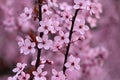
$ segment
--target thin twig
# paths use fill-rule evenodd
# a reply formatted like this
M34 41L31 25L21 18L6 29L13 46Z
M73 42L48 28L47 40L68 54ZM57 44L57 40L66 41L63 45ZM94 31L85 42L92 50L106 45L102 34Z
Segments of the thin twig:
M43 0L38 0L39 10L39 14L38 12L39 17L39 21L42 21L42 11L41 7L42 9L42 4ZM36 61L35 68L37 69L39 65L40 61L41 51L42 50L38 48L37 60ZM40 37L44 36L43 35L43 33L40 33Z
M77 14L79 10L78 8L75 12L75 13L72 19L72 23L69 35L69 41L66 51L64 62L63 69L64 75L66 70L65 64L67 61L69 51L71 42L72 34L74 26L75 20L77 16Z

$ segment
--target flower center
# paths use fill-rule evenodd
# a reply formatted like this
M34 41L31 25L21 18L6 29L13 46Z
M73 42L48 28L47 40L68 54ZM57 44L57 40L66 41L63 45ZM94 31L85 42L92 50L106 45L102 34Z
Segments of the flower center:
M66 14L66 18L69 18L68 14L67 16Z
M63 35L61 38L63 41L65 39Z
M81 1L79 5L82 6L83 5Z
M23 77L23 80L26 80L26 77Z
M71 64L73 67L75 65L73 61Z
M48 26L45 26L44 29L48 29Z
M29 46L28 45L28 49L31 49L33 47Z
M56 76L57 77L59 77L58 73Z
M43 12L46 12L48 10L44 9L43 8Z
M27 13L26 13L27 17L31 14Z
M79 26L80 30L83 26L81 25Z
M43 39L42 44L45 44L45 41Z

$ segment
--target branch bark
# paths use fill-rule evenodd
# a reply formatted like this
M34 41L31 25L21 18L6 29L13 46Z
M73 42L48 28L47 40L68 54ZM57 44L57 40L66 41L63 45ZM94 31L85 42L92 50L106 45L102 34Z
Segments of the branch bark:
M42 21L42 4L43 0L38 0L38 4L39 10L38 14L39 18L39 21ZM42 50L38 48L37 61L36 59L35 69L37 69L39 65L40 61L41 51ZM43 35L43 33L40 33L40 37L44 36Z
M64 75L66 70L65 64L67 61L69 51L70 47L71 40L72 38L72 34L74 26L75 20L77 16L79 10L78 8L75 12L75 13L72 19L72 23L69 35L69 41L66 51L64 62L63 69Z

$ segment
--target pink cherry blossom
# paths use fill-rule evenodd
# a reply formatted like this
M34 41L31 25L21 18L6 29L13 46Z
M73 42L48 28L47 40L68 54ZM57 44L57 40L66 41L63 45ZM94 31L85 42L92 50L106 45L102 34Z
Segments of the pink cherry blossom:
M40 63L41 68L44 68L44 65L46 61L45 59L40 57L40 61L41 65ZM31 65L35 66L36 60L36 59L32 61L31 64Z
M51 47L52 43L52 40L49 40L47 35L43 35L43 38L42 38L38 36L37 35L36 39L38 42L38 47L39 49L43 48L47 50Z
M30 76L29 74L25 74L25 72L20 72L22 73L18 76L18 80L29 80Z
M52 7L55 6L53 7L58 7L58 6L57 2L56 4L57 0L48 0L48 5Z
M9 17L5 18L5 20L3 20L4 27L6 31L12 32L18 29L18 28L15 23L15 18L13 17Z
M102 13L103 12L102 8L102 4L98 2L97 1L96 6L98 10L98 12Z
M83 35L84 34L86 33L84 32L89 30L89 28L86 24L85 26L85 20L83 19L77 19L76 22L74 30L78 32Z
M4 25L7 26L14 26L15 24L14 18L15 19L16 18L12 17L7 17L3 22Z
M48 5L43 5L42 8L42 13L45 14L50 15L52 13L49 9Z
M9 78L6 80L17 80L17 77L13 77L15 76L11 77L7 77Z
M58 20L52 20L52 24L51 24L54 28L53 32L56 33L56 32L61 30L60 23Z
M26 20L31 19L33 10L31 8L25 7L24 9L24 13L21 13L20 16L24 19L22 20Z
M20 37L18 37L18 43L19 47L25 46L24 45L24 39Z
M102 10L102 5L100 3L96 3L96 9L95 16L98 20L100 17L100 13L104 12Z
M57 51L61 49L62 48L62 44L59 42L54 42L52 48L53 51Z
M67 11L65 11L61 13L62 19L66 21L67 22L71 20L72 19L72 15L69 10L69 12Z
M75 9L83 9L81 10L86 9L86 1L84 0L74 0L75 5L72 7Z
M35 53L35 42L32 42L28 39L25 40L25 45L27 48L26 52L23 54Z
M23 71L23 70L27 65L28 64L22 63L17 63L16 68L13 69L13 72L17 73L15 72L20 73Z
M18 23L22 31L27 32L31 29L33 30L34 28L33 24L29 21L27 20L22 19L24 18L18 17L17 21L18 19Z
M72 7L68 4L65 2L61 3L60 2L60 6L59 4L61 10L63 10L67 11L72 9Z
M80 59L75 57L71 55L68 57L68 60L66 64L65 65L70 71L77 70L81 69L80 68L80 64L79 66Z
M92 3L87 6L87 10L89 11L92 16L93 13L94 15L96 11L94 10L96 10L95 7L96 4Z
M28 39L24 39L26 40L21 39L18 43L18 44L20 48L20 52L26 55L30 53L35 53L35 42L32 42Z
M97 23L96 25L97 20L95 18L89 17L88 16L87 21L90 25L92 28L96 27Z
M52 25L52 21L50 20L46 20L48 21L40 21L40 27L38 28L38 32L43 32L44 34L48 34L49 32L54 33L55 33L54 27Z
M65 74L64 76L63 71L59 71L58 73L55 69L52 69L52 71L53 77L52 75L51 80L65 80Z
M87 9L90 13L91 15L95 14L93 15L99 15L99 13L102 13L102 7L100 3L96 2L97 3L90 3L87 5Z
M44 68L45 64L50 64L50 65L54 64L54 62L50 60L47 59L47 60L43 58L40 57L40 63L39 67ZM32 61L31 64L31 65L35 66L36 63L36 59Z
M69 43L69 39L68 36L69 38L69 33L64 33L63 31L59 31L59 36L57 36L54 38L56 42L57 41L61 43Z
M45 76L47 75L47 71L45 71L43 72L41 67L40 65L37 69L37 71L33 71L34 79L35 80L46 80L46 77Z

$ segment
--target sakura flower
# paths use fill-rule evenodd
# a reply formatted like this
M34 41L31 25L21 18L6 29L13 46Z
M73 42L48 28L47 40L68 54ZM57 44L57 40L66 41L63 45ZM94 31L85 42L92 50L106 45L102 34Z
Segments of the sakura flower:
M102 13L102 4L98 3L96 3L96 5L98 12Z
M46 5L43 5L42 8L42 12L43 14L47 14L48 15L52 13L49 9L50 8Z
M65 20L67 22L71 20L72 19L72 15L71 15L70 11L68 12L66 11L61 13L62 19L63 20Z
M67 11L72 9L72 7L65 2L61 3L60 2L60 6L59 4L61 10L63 10Z
M19 47L25 46L24 45L24 39L20 37L18 37L18 43Z
M6 80L17 80L17 77L15 76L11 77L7 77L9 78Z
M95 16L98 20L100 17L100 13L102 13L102 5L100 3L96 3L96 9Z
M61 29L61 27L59 27L60 23L60 22L56 20L57 21L53 20L52 19L52 24L51 24L54 28L53 32L55 33L56 31L60 31Z
M62 44L58 42L54 42L53 47L52 45L52 50L55 51L57 51L61 49L62 48Z
M52 73L53 75L51 79L52 80L65 80L65 74L64 76L63 71L58 72L54 69L52 69Z
M11 32L18 29L18 28L15 23L15 18L13 17L6 17L4 21L3 19L3 23L5 27L4 26L5 30L6 30Z
M10 17L6 18L3 22L4 25L9 26L14 26L15 24L14 17Z
M47 20L49 21L40 21L40 27L38 28L38 32L43 32L44 34L48 34L48 32L55 33L54 26L53 28L51 20Z
M87 9L90 13L92 15L93 14L98 15L96 14L102 13L102 7L100 3L91 3L87 5Z
M88 55L90 59L91 57L93 62L94 60L94 64L96 64L102 66L103 64L103 60L107 58L108 56L107 50L103 47L101 46L102 47L98 47L91 49L87 55L87 57Z
M29 80L30 76L29 74L25 74L24 72L20 72L22 73L18 76L18 80Z
M38 42L38 47L39 49L43 48L47 50L51 47L52 43L52 40L49 40L47 35L43 35L43 37L42 38L38 36L37 35L36 39Z
M40 61L41 65L40 63L41 68L44 68L44 65L46 61L45 59L40 57ZM36 59L32 61L31 64L31 65L35 66L36 60Z
M30 53L35 53L35 42L32 42L28 39L24 39L26 40L21 39L18 43L18 44L20 48L20 52L25 54L26 55Z
M43 72L40 66L37 68L37 71L33 71L34 79L35 80L46 80L46 77L45 76L47 75L47 71L45 71Z
M88 16L87 21L93 29L93 27L96 27L96 24L97 20L95 18L89 17Z
M63 31L59 31L59 36L57 36L54 38L56 42L57 41L61 43L67 43L65 44L69 43L69 39L68 36L69 38L69 33L64 33Z
M92 4L87 5L87 10L89 11L91 15L94 14L95 14L96 10L95 4L96 5L95 3L90 3Z
M24 13L21 13L20 16L25 20L31 19L33 10L30 8L30 9L27 7L24 8Z
M80 68L80 64L79 66L80 59L78 58L73 57L75 56L70 55L68 58L68 60L66 64L65 63L65 67L66 67L71 71L76 70L74 69L79 70Z
M26 66L28 65L24 63L17 63L16 68L13 69L13 72L17 73L15 72L20 73L21 73L25 67Z
M72 7L75 9L83 9L81 10L86 9L86 1L84 0L74 0L75 5Z
M39 67L41 67L41 69L44 68L44 67L46 63L51 65L55 63L54 62L50 60L45 60L45 59L40 57L40 63ZM32 61L31 64L31 65L35 66L36 62L36 59Z
M58 6L57 2L56 4L57 0L48 0L48 5L52 7L52 6L57 7L58 7Z
M28 32L31 28L33 30L34 29L33 25L30 21L26 20L22 19L24 18L18 17L18 23L22 31L26 32L27 31Z
M89 28L86 24L85 26L85 20L83 19L79 20L81 19L76 19L75 29L73 29L83 35L84 34L86 33L84 32L89 30Z
M25 45L27 48L26 47L26 52L24 52L24 54L35 53L35 42L32 42L28 39L25 40Z

